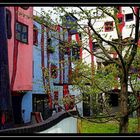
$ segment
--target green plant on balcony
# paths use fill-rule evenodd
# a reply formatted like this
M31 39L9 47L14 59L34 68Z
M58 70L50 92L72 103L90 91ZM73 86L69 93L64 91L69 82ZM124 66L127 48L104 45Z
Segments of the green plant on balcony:
M50 53L54 53L55 52L55 48L51 46L48 46L47 50L49 54Z

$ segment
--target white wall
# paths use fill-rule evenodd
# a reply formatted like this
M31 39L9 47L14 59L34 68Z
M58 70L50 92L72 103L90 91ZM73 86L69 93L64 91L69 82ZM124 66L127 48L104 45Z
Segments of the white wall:
M107 16L105 18L97 20L98 21L94 24L93 28L94 27L96 31L100 28L103 27L101 31L100 30L100 35L107 40L117 39L117 35L116 30L114 25L114 29L114 30L109 32L105 32L104 29L104 22L109 21L113 21L113 19L111 17ZM134 17L133 21L128 21L126 22L125 18L125 14L132 13L132 9L129 7L122 7L122 14L124 14L124 16L125 26L123 27L122 34L123 38L129 37L132 29L132 25L135 24L135 17L133 14L133 19ZM83 61L87 62L88 64L91 63L91 57L89 53L85 50L83 50ZM85 42L85 38L87 37L82 36L82 42L84 42L83 46L84 44L84 48L85 46L88 50L89 48L89 41ZM132 37L134 37L135 32L135 28L133 31ZM94 59L94 63L96 66L96 56ZM108 46L103 45L106 47ZM104 36L107 35L106 37ZM114 24L114 22L112 23Z
M62 120L62 121L58 123L54 126L46 130L39 132L40 133L45 133L43 134L48 133L77 133L77 118L69 117Z

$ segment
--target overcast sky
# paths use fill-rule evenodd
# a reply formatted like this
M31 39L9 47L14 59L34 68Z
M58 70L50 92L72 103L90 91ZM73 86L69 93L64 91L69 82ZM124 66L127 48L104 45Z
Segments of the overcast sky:
M40 14L41 12L41 10L48 12L50 9L52 11L52 15L50 15L51 19L54 20L57 18L58 20L59 18L59 16L55 14L54 15L53 7L47 6L49 7L45 6L43 7L34 7L34 10L39 12ZM68 12L72 11L71 10L71 9L76 10L76 9L79 10L79 8L75 7L66 7L68 8L67 11ZM90 9L96 8L94 7L81 7L87 9L89 10ZM84 24L86 22L84 21L80 22L80 23Z

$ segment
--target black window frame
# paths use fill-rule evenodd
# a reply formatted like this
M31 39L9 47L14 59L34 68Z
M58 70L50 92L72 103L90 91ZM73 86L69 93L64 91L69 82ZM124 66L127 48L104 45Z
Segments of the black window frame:
M125 14L125 20L126 22L133 21L134 20L134 16L133 13L127 13L129 14ZM132 15L132 19L126 19L129 17L126 17L130 15Z
M28 36L29 32L28 34L29 29L28 31L28 25L25 24L21 22L17 21L16 21L15 25L16 23L16 40L17 40L25 44L28 44L28 37L29 35ZM22 37L23 32L22 35L20 31L20 39L17 38L17 23L21 25L19 26L22 26L22 30L23 30L23 26L26 27L27 31L26 29L27 33L26 31L27 41L27 42L26 42L21 39Z

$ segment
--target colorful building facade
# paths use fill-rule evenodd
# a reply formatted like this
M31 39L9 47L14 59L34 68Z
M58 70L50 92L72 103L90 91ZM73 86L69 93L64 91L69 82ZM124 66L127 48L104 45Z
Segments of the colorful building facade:
M32 32L33 28L33 20L31 17L33 14L33 7L6 7L7 24L8 36L8 55L9 65L10 83L12 99L12 103L14 118L15 124L21 123L22 121L22 109L21 105L22 101L22 98L26 92L32 90L32 58L33 38Z
M118 9L117 16L117 17L119 21L119 29L123 40L130 38L132 39L132 43L135 37L135 30L136 16L135 16L137 9L137 7L133 7L133 11L130 7L116 6L117 11ZM103 18L100 18L100 17L103 13L98 12L100 13L96 16L99 17L94 24L94 26L93 26L96 31L100 31L99 34L105 39L109 41L114 41L118 39L117 32L113 18L107 15ZM83 61L84 61L89 64L91 64L91 70L94 65L97 69L105 66L109 63L95 56L90 54L85 50L83 50ZM100 48L98 47L99 45L96 39L93 40L91 36L94 36L93 32L88 30L90 29L88 27L84 27L86 28L88 33L89 33L89 39L86 45L84 46L91 52L99 53L102 52ZM113 107L114 111L118 111L119 107L118 96L119 87L114 87L112 90L110 97L111 102L110 103L111 106ZM107 50L111 53L109 54L113 59L117 59L118 57L117 53L115 51L113 52L110 47L107 43L102 41L103 42L100 42L106 50ZM131 92L132 92L132 90L130 86L128 86L128 91ZM87 114L93 114L93 113L89 108L89 113ZM124 50L123 49L122 54L124 54L126 50ZM118 77L114 77L116 78L117 81L118 79ZM101 57L103 56L101 53ZM103 95L105 98L104 94L103 92ZM134 9L134 14L133 12ZM83 39L84 41L84 36ZM139 47L139 42L138 45ZM93 74L94 76L94 71Z
M73 54L72 50L70 48L70 41L72 41L72 34L69 34L68 30L67 30L60 25L54 25L48 26L44 24L48 21L46 21L43 23L34 19L33 24L34 24L33 33L33 67L33 87L32 91L27 92L24 96L22 102L22 110L24 110L23 119L25 124L26 123L31 121L31 113L34 112L41 112L43 119L47 119L51 115L52 111L55 107L56 104L58 107L58 111L66 110L71 109L67 106L69 105L64 105L62 101L62 98L67 95L74 95L70 97L72 97L77 94L81 94L77 91L73 91L71 86L70 83L70 77L72 73L72 65L71 58ZM74 36L74 37L77 42L81 41L77 32ZM80 105L78 106L82 111L82 104L78 104ZM40 15L40 19L41 17L43 15ZM80 55L77 57L80 58Z
M69 31L65 28L60 25L52 25L50 28L43 23L41 23L34 19L33 12L33 7L6 7L6 13L7 43L8 47L7 51L8 59L10 93L11 97L11 103L13 114L14 124L18 124L31 122L31 114L34 112L41 112L43 119L47 119L51 114L52 109L57 105L59 106L58 111L65 109L67 110L72 109L67 105L63 105L62 98L68 95L73 95L70 97L74 97L81 92L72 89L71 81L72 69L72 57L75 57L76 60L82 58L82 51L79 47L78 49L71 48L70 44L74 39L80 45L81 38L77 31ZM82 110L82 105L81 102L78 106L79 109Z

